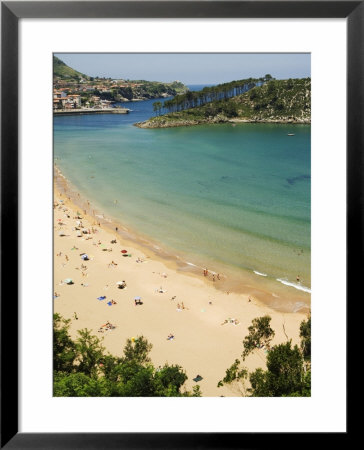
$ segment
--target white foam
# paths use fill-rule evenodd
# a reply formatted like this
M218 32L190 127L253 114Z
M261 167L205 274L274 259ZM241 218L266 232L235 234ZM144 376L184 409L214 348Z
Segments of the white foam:
M186 262L186 264L191 266L198 267L197 265L190 262Z
M278 279L276 280L283 284L294 288L298 290L305 291L303 292L311 293L311 289L307 287L303 286L302 285L291 282L287 281L289 280Z
M262 276L266 277L267 275L268 274L261 273L257 271L253 270L254 273L260 276Z

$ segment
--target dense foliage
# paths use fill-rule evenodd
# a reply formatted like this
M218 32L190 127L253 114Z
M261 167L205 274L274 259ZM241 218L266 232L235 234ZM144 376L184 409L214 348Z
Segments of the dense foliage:
M249 330L249 335L244 340L243 360L257 348L264 346L267 352L266 365L266 370L259 368L250 374L246 368L240 366L240 360L236 359L230 368L226 370L225 377L218 384L219 388L225 384L238 387L242 394L254 397L303 397L311 395L311 317L301 323L300 330L301 344L300 349L296 344L293 348L291 341L270 347L270 342L275 332L270 327L270 316L253 319L253 323ZM245 385L249 379L250 387Z
M252 122L290 122L309 123L311 118L311 78L282 80L268 79L267 76L263 79L253 80L249 83L245 84L246 92L236 94L235 82L226 84L226 95L223 89L219 91L217 86L208 93L210 94L200 99L204 92L190 92L183 96L178 96L167 102L156 111L158 116L154 117L143 123L136 125L143 127L163 127L225 122L235 119Z
M256 86L260 86L266 81L272 78L270 74L258 79L248 78L250 79L238 80L229 82L210 87L205 87L200 91L189 91L182 95L177 95L172 99L166 100L161 108L164 113L177 112L192 108L200 107L208 103L226 100L246 92Z
M170 365L166 364L162 367L155 368L151 362L149 355L152 345L142 336L127 340L122 358L107 354L99 338L86 329L78 331L78 338L74 341L70 338L69 331L70 321L62 318L59 314L54 314L53 346L54 350L54 396L63 397L111 397L140 396L144 397L197 396L201 395L198 384L194 387L192 392L182 391L183 385L187 379L187 375L179 365Z

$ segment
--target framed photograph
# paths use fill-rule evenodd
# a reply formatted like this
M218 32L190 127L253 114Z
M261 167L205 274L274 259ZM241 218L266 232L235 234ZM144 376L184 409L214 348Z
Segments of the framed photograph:
M362 239L363 57L363 2L250 1L16 2L2 2L2 89L2 183L1 446L5 448L224 448L259 445L266 439L297 439L294 434L332 433L347 438L347 302L357 289L362 267L351 255Z

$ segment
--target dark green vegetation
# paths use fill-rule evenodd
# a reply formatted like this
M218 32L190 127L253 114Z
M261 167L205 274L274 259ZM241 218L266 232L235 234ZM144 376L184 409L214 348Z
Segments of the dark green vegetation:
M248 328L249 332L243 342L244 349L242 355L242 361L257 348L265 348L267 352L266 370L259 368L250 374L245 367L241 367L241 362L237 359L226 371L225 377L219 382L217 386L230 385L238 389L242 395L254 397L304 397L311 396L311 317L301 323L300 330L301 345L292 347L291 341L270 347L270 343L274 336L274 332L270 326L270 316L264 316L253 320L252 325ZM245 386L248 380L251 386Z
M166 113L177 112L192 108L196 108L212 102L219 102L236 96L246 92L256 86L264 83L271 79L271 75L267 75L263 78L255 79L252 78L225 83L210 87L206 87L199 91L188 91L186 94L178 95L172 99L166 100L161 108L160 112Z
M53 56L53 77L68 80L78 81L81 79L89 80L91 78L90 77L75 70L65 64L65 63L55 56Z
M216 98L210 94L203 105L198 105L200 92L188 93L184 96L184 103L189 109L180 108L176 99L176 104L171 105L167 103L169 113L160 115L166 108L156 109L158 116L136 125L140 127L151 128L184 126L211 123L242 122L308 123L310 123L311 111L311 78L299 79L277 80L271 79L267 80L267 75L262 85L257 85L261 80L244 80L246 92L235 94L234 82L219 86L225 86L227 91L217 89Z
M78 331L79 336L74 342L68 333L70 320L65 320L58 314L54 314L53 344L54 374L53 394L57 397L170 397L197 397L201 395L198 384L193 389L192 393L182 389L187 377L183 369L177 365L165 365L156 369L152 364L149 355L152 345L141 335L133 340L127 340L122 357L116 357L106 353L100 339L92 334L86 329Z

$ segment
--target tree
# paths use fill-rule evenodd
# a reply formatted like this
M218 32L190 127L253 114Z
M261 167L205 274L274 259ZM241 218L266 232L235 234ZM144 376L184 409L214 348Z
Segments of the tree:
M153 103L153 111L156 112L157 115L160 115L160 112L162 108L162 103L159 101Z
M83 329L78 331L79 337L76 341L77 357L78 366L77 367L77 372L82 372L86 375L92 377L97 377L99 370L99 366L100 362L104 355L104 348L101 344L100 339L96 336L91 335L91 331L87 329Z
M311 361L311 317L310 315L307 321L305 321L301 322L300 327L301 349L305 361Z
M272 95L276 93L276 82L274 81L270 81L268 84L268 94Z
M56 397L102 397L111 396L112 392L112 384L105 378L96 379L88 376L81 372L72 374L58 373L54 373L53 394Z
M59 314L54 315L54 396L81 397L128 396L141 397L170 396L200 396L201 392L198 385L193 388L192 392L181 390L188 377L180 365L171 365L165 364L163 368L155 369L149 356L152 345L142 336L126 340L123 357L116 357L110 354L106 354L99 338L91 334L90 330L84 329L78 331L79 337L74 343L68 334L69 320L64 320Z
M269 348L269 345L275 334L274 330L270 326L271 316L264 316L262 317L253 319L252 324L248 329L250 333L245 338L243 342L244 350L242 354L243 360L254 350L264 345Z
M232 385L237 389L245 396L246 393L245 382L248 376L248 369L240 367L240 360L236 359L232 366L226 370L226 373L224 378L218 382L218 387L222 387L224 384L228 384Z
M297 345L291 348L291 340L289 342L275 346L272 349L268 354L267 361L267 371L263 371L262 369L258 369L250 375L251 388L247 390L255 397L275 397L298 396L302 396L307 392L303 389L304 385L304 380L303 357Z
M74 343L71 339L68 332L69 328L70 320L66 320L61 317L58 313L55 313L53 317L54 317L53 326L53 365L55 371L72 372L73 370L73 365L77 354L76 351L76 347Z
M149 353L152 349L152 345L143 336L139 336L133 340L128 338L124 350L124 361L129 362L134 362L138 364L143 365L150 362Z
M167 364L161 369L156 371L155 376L155 383L156 391L162 393L164 392L168 394L167 396L176 396L180 391L180 389L187 379L187 376L180 366L176 365L168 366Z
M246 368L240 366L240 362L237 358L233 365L227 369L224 379L217 383L219 387L227 384L233 387L239 387L242 394L257 397L279 397L296 396L302 397L311 395L311 376L310 365L308 358L310 358L310 349L311 321L309 316L308 321L301 321L300 328L301 345L292 347L291 341L277 345L270 348L267 354L266 369L260 368L249 374ZM269 343L275 333L270 327L270 316L253 319L252 324L248 329L250 334L244 339L244 347L243 358L257 347L257 342L264 342L269 348ZM246 389L245 384L249 379L250 387Z

